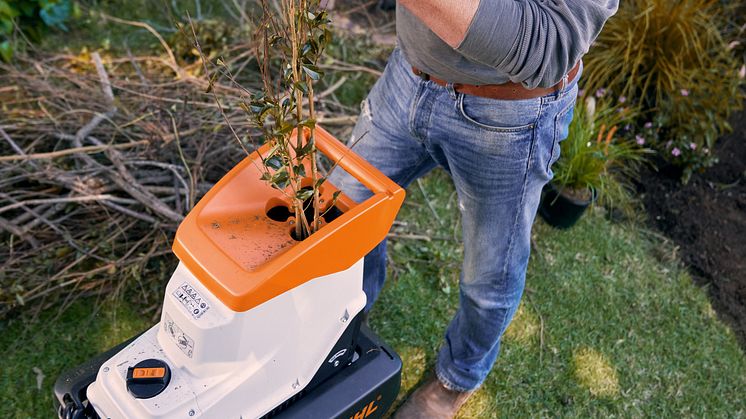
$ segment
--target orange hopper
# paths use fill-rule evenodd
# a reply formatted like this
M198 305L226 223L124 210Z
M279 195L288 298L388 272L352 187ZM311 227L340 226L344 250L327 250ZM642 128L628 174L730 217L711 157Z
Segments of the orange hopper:
M187 216L177 230L173 251L192 273L218 298L230 309L239 312L248 310L312 279L347 269L384 239L392 224L405 196L404 190L320 127L315 132L315 142L318 149L373 192L372 198L358 204L341 193L336 204L343 213L305 240L298 242L291 237L293 219L275 221L267 216L267 211L276 206L290 204L283 194L260 179L262 171L262 157L268 150L266 144L236 165L205 195ZM321 186L321 198L330 206L336 188L328 181Z

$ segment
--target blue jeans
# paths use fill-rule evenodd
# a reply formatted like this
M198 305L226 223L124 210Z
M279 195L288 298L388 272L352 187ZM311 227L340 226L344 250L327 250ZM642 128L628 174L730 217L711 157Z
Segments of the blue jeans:
M398 48L392 54L385 70L362 105L362 111L352 135L351 144L358 141L353 149L404 188L437 166L443 167L452 177L458 195L463 227L464 257L460 280L459 307L445 334L445 340L437 359L436 372L441 382L451 390L466 391L476 389L485 379L498 355L501 336L511 321L522 296L530 250L530 235L542 188L552 177L551 165L559 158L560 143L567 135L577 93L576 81L552 95L526 100L498 100L464 95L416 76ZM365 310L370 310L384 283L386 271L386 244L385 240L366 256L364 264L364 290L368 298ZM358 203L371 196L371 192L339 168L329 179Z

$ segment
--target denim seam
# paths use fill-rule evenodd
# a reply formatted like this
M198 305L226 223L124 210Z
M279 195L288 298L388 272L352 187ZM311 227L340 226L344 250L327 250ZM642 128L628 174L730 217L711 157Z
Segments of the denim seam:
M519 210L516 212L510 234L502 275L502 292L503 294L507 292L507 282L508 268L513 252L516 233L519 219L523 212L521 209L525 200L526 188L531 165L535 153L536 143L536 127L532 131L532 135L531 146L529 150L529 155L527 159L524 175L523 183L521 187L521 196L518 205ZM536 123L537 125L541 116L543 109L540 108Z
M450 390L454 391L463 392L471 392L477 389L469 389L459 386L455 384L447 378L446 378L444 373L438 363L436 363L435 371L437 378L443 386Z
M428 152L415 164L412 166L412 170L409 171L406 176L402 176L401 180L401 184L408 185L412 181L414 176L420 169L427 160L432 158Z
M424 89L424 84L422 81L418 81L417 90L410 106L409 124L409 128L410 134L413 138L418 139L422 139L417 135L416 128L416 115L417 107ZM422 140L417 142L422 143Z
M423 144L431 145L430 136L431 129L432 125L432 119L434 114L433 110L437 103L438 98L436 97L431 98L432 102L429 106L427 118L427 122L424 128L424 133ZM431 153L430 148L426 147L429 153Z
M552 146L550 151L549 160L548 158L547 163L545 171L548 175L552 164L552 160L556 147L559 147L558 140L558 124L561 119L568 113L573 106L574 102L570 102L558 113L555 115L553 123L553 129Z
M367 117L371 122L373 121L373 117L372 108L370 97L366 97L361 103L360 108L360 112L363 117Z

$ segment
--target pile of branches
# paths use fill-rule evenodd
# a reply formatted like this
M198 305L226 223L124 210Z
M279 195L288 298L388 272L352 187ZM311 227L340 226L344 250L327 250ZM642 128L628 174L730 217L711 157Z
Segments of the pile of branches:
M163 47L163 54L146 56L101 56L97 53L18 56L12 65L0 64L0 256L0 319L12 312L38 313L52 305L63 309L79 297L93 295L117 296L125 292L136 293L144 311L156 315L162 290L177 261L170 251L171 241L180 221L207 190L261 141L240 106L262 84L251 41L224 46L219 54L187 61L149 25L106 16L110 20L149 31ZM342 138L352 129L358 109L342 105L335 95L350 73L379 75L381 71L331 58L319 67L335 75L322 83L322 90L316 98L319 122ZM226 72L236 79L226 79Z
M151 276L159 283L176 260L169 256L170 241L179 222L205 191L245 154L224 129L224 119L205 90L207 83L166 57L133 57L105 60L96 53L80 56L57 56L33 60L21 58L13 65L0 68L0 219L0 317L21 305L39 309L55 304L63 306L81 295L119 293L127 282ZM141 281L144 292L153 282ZM237 120L231 124L240 127L243 121ZM228 106L227 117L234 117Z

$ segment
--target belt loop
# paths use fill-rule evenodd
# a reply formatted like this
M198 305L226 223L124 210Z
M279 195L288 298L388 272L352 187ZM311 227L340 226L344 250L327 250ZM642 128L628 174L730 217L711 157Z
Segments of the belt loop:
M446 86L446 88L451 98L455 100L457 98L455 89L453 83L447 83Z
M568 74L566 73L561 79L559 88L557 89L556 96L557 99L561 96L565 89L567 85L568 79Z

